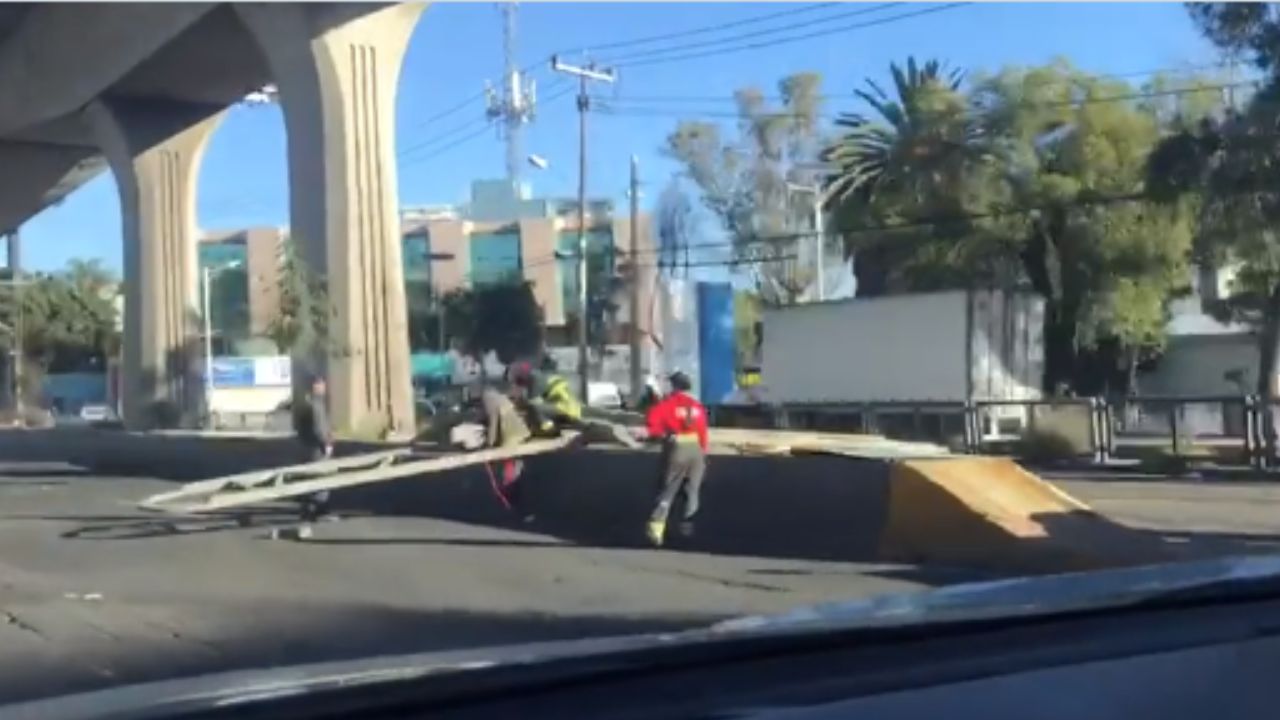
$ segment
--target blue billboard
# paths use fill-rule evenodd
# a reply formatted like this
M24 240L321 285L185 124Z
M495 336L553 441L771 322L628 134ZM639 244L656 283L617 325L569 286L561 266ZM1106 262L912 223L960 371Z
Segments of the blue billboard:
M701 400L708 405L720 404L735 391L735 346L733 289L730 283L699 282L697 287L698 339L699 373L701 381L699 389Z

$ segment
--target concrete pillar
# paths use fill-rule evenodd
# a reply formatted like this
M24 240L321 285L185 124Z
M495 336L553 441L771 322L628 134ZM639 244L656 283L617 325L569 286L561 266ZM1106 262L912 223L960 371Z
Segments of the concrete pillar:
M310 270L326 279L332 314L325 346L299 349L294 355L295 377L301 378L318 369L329 377L331 415L337 428L362 435L380 433L403 437L414 431L395 152L395 101L403 55L423 5L314 4L262 4L238 4L234 7L258 41L280 93L288 140L291 234Z
M120 197L124 245L124 316L122 409L127 427L143 429L193 423L198 419L202 400L199 303L197 282L195 196L198 170L203 151L222 114L218 108L167 102L97 100L86 109L87 119L115 177Z

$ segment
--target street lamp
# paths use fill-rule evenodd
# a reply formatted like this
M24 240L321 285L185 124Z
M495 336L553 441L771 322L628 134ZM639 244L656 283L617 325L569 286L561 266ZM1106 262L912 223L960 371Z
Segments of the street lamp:
M238 260L234 260L215 267L205 266L201 268L202 290L202 310L204 329L204 352L205 356L204 389L204 401L206 424L212 416L211 407L213 392L213 371L212 362L213 358L210 301L212 276L223 271L239 268L242 263Z
M824 214L823 207L828 199L828 194L819 181L815 181L811 184L799 184L787 181L786 186L789 192L812 194L813 200L812 210L816 249L815 264L816 286L816 298L819 302L825 299L825 257L826 251ZM801 162L794 165L794 170L822 175L834 172L834 166L827 163L815 162Z

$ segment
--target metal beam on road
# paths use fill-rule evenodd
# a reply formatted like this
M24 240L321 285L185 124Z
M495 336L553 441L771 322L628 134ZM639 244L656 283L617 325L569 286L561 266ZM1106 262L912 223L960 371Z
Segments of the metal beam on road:
M577 439L578 433L568 433L558 438L532 441L512 448L499 448L427 458L410 451L393 452L369 465L369 457L360 458L366 469L351 469L357 459L331 460L288 468L288 474L280 469L243 474L189 484L177 491L148 497L139 503L141 509L185 515L196 515L297 497L354 486L440 472L475 465L547 453L566 448ZM290 480L289 473L316 473L318 469L330 476Z

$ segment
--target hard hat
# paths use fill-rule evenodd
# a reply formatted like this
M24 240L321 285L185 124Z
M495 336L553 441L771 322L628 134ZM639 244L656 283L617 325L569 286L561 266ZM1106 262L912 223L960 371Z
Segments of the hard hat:
M508 379L515 382L519 382L528 379L532 373L531 365L525 361L517 361L508 366L507 371L507 375Z

